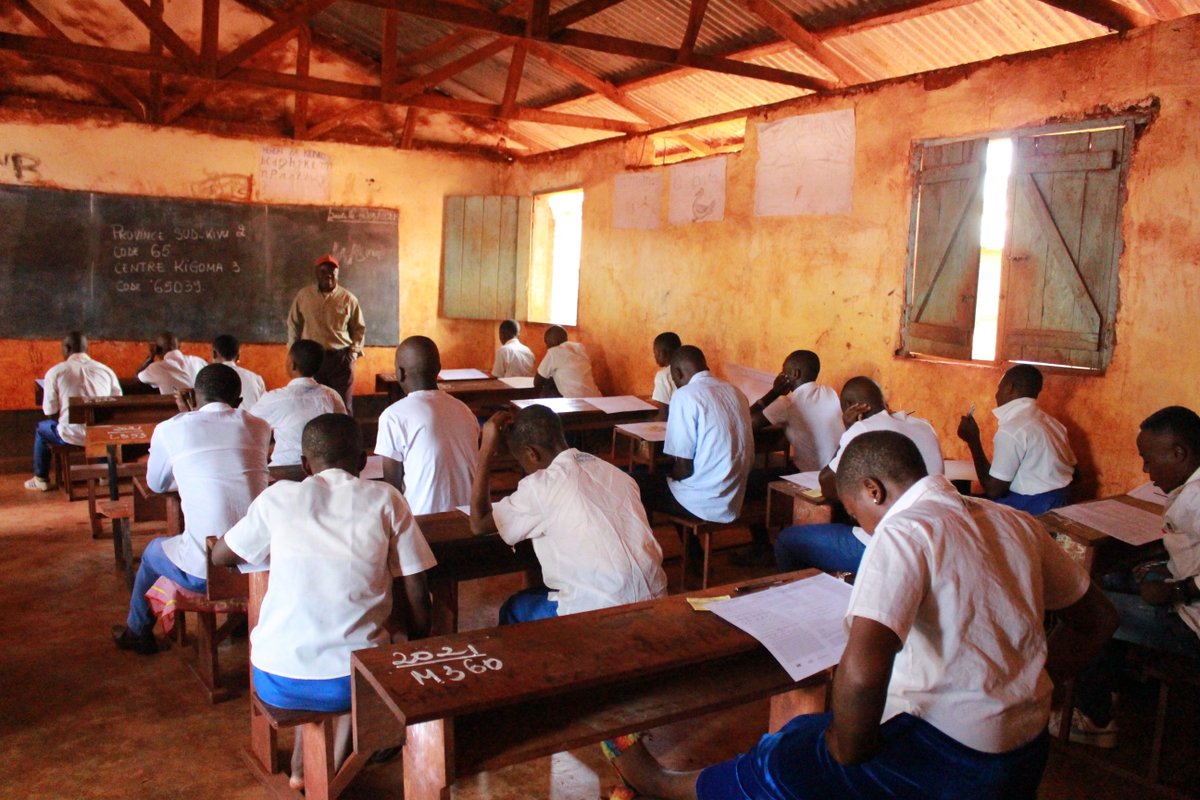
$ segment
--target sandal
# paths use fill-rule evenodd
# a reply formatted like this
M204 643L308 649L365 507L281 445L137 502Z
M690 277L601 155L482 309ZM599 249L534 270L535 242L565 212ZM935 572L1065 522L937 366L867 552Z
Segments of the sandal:
M621 781L621 785L613 788L609 794L609 800L633 800L639 796L635 789L625 779L615 764L616 759L635 744L642 739L643 734L639 732L602 741L601 746L602 753L612 766L618 777Z

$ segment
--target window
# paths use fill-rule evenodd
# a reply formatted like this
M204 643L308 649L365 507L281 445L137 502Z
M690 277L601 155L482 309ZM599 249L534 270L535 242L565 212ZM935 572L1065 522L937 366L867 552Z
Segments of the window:
M519 300L523 300L520 290L528 264L531 199L512 196L445 197L441 310L442 317L494 320L519 317Z
M914 149L915 184L904 312L903 353L981 362L1018 361L1102 371L1111 358L1117 301L1121 206L1135 120L1120 120L1061 126L973 140L921 142Z
M526 317L529 321L574 326L577 322L580 261L581 257L583 189L573 189L564 191L535 195L533 199L533 227L528 279L528 303Z

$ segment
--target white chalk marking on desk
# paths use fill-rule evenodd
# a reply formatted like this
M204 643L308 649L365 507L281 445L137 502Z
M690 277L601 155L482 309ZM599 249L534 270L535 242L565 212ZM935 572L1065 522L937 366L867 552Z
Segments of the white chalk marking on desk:
M473 645L468 645L464 650L457 650L447 645L436 651L415 651L408 654L393 651L393 666L398 669L412 669L411 676L422 686L428 681L445 684L444 678L452 682L462 681L469 674L481 674L502 669L503 663L498 659L481 652ZM432 667L438 665L442 668L440 676ZM462 669L451 665L458 661Z

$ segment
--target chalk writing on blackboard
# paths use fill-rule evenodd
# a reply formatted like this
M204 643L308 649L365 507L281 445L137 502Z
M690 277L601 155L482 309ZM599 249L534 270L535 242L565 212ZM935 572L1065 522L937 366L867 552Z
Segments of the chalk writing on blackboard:
M393 652L393 668L414 670L409 673L421 686L428 682L442 683L463 681L469 674L481 674L491 671L499 671L503 666L502 661L478 650L474 645L467 645L464 649L456 650L447 644L436 651L422 650L406 653Z
M352 207L338 208L329 208L328 217L328 222L373 223L390 223L394 224L398 222L398 213L395 209L362 207Z

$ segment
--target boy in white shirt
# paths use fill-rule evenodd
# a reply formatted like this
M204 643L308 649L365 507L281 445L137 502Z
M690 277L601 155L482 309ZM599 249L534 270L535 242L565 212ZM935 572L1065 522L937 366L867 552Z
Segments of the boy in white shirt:
M544 397L549 392L557 392L558 396L566 398L595 397L602 396L593 379L591 360L582 344L568 341L566 332L561 326L555 325L548 328L543 337L547 351L535 374L535 387Z
M221 363L231 367L238 373L242 383L242 407L251 410L265 392L265 382L261 376L239 365L240 351L240 343L237 338L229 334L221 334L214 339L212 345L212 363Z
M189 389L193 387L197 374L207 363L201 358L184 354L179 349L179 339L173 332L164 331L150 344L147 357L138 368L137 377L139 381L157 388L162 395L170 395L181 389Z
M45 491L49 488L48 480L51 458L50 445L83 445L86 437L85 425L69 423L69 397L84 397L121 396L122 392L118 377L109 367L89 357L87 337L78 331L70 331L62 341L63 361L49 369L44 378L43 411L47 417L57 417L39 422L35 431L33 462L33 477L24 483L25 489Z
M926 476L922 454L907 437L890 430L862 434L846 447L836 478L842 500L872 535L845 617L849 639L833 682L832 713L796 716L777 733L766 735L746 754L698 772L665 771L639 740L614 759L615 767L638 792L665 800L790 800L845 797L968 798L975 800L1034 800L1050 749L1046 729L1052 689L1074 674L1101 646L1117 625L1115 612L1089 578L1030 517L984 500L960 496L943 476ZM1046 610L1057 610L1064 623L1047 638L1043 624Z
M543 570L544 588L525 590L506 601L500 612L500 624L518 623L648 600L666 595L667 587L660 548L652 533L633 480L616 467L592 455L567 446L558 415L543 406L529 406L514 417L506 411L496 415L484 426L471 502L471 528L476 535L497 532L509 546L530 538ZM490 498L489 463L504 441L526 474L513 494L492 505Z
M144 595L161 575L192 592L205 593L207 576L206 537L223 535L244 515L252 500L268 486L267 456L270 440L270 425L238 407L241 382L237 374L226 365L208 365L197 374L195 391L197 410L184 412L158 425L152 435L145 482L153 492L178 491L186 526L182 535L154 539L145 547L135 579L126 626L114 626L113 633L117 646L146 656L158 651L153 632L155 619Z
M668 405L677 387L671 376L670 365L673 354L683 345L680 338L675 332L664 332L656 336L653 342L653 355L656 363L660 368L654 378L652 396L652 400Z
M270 424L275 442L269 466L288 466L301 464L301 435L306 424L315 417L328 413L345 414L346 410L341 393L314 380L325 356L324 348L315 341L302 339L294 343L288 351L287 369L291 379L286 386L266 393L250 408L250 412Z
M1041 372L1033 365L1019 364L1009 369L1002 378L995 394L997 408L992 412L1000 422L993 441L994 457L990 463L981 442L978 424L971 413L961 418L957 434L969 447L977 473L988 498L1036 516L1066 504L1068 500L1068 488L1074 478L1076 460L1069 443L1066 428L1058 421L1040 409L1036 401L1044 383Z
M498 333L501 345L496 352L492 373L495 378L514 377L533 377L535 360L534 352L520 341L520 325L516 320L508 319L500 323Z
M311 420L304 429L302 463L308 478L302 482L280 481L261 494L238 523L215 545L212 563L229 566L243 563L270 564L270 580L257 625L250 634L254 693L266 704L280 708L330 712L349 711L351 702L350 652L391 642L386 622L393 614L393 578L402 578L411 640L429 635L431 605L425 573L437 563L403 497L391 486L358 477L367 460L358 426L350 416L328 413ZM348 713L338 717L334 747L335 770L349 754L350 718ZM293 753L290 786L303 788L302 740L297 730Z
M384 479L404 494L414 514L420 515L450 511L470 502L473 471L479 440L479 426L477 418L467 405L438 388L437 376L441 369L440 354L435 343L425 336L411 336L400 343L395 354L396 377L404 395L380 415L375 453L383 457Z
M854 438L871 431L888 430L902 433L916 444L923 457L927 474L938 476L944 475L944 461L936 433L927 420L888 410L881 388L871 378L860 376L848 380L839 396L846 428L833 459L820 472L819 477L822 493L830 502L839 500L835 472L838 468L842 453ZM781 531L775 542L776 565L784 572L812 566L828 572L856 572L869 538L861 527L839 523L795 526Z

